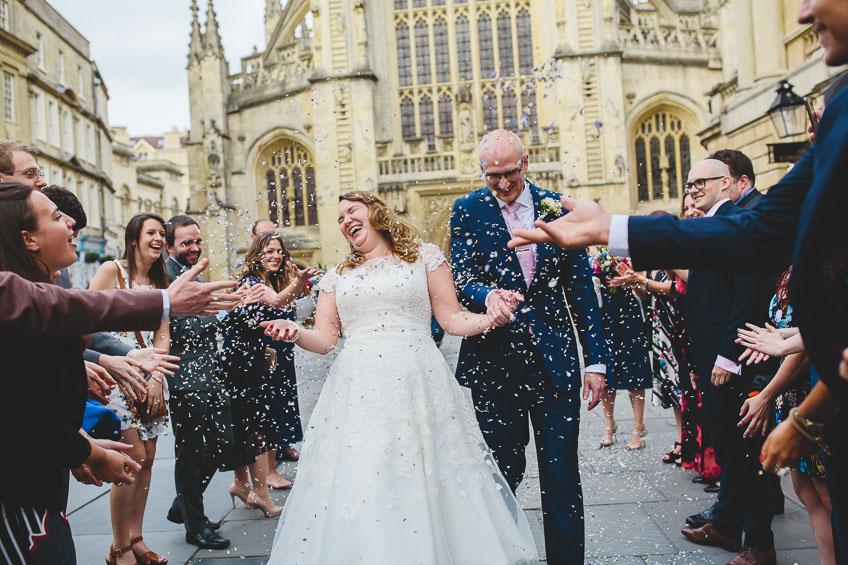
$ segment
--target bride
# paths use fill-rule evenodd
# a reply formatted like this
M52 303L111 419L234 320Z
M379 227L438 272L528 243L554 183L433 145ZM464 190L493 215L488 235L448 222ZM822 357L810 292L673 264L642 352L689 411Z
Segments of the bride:
M261 324L272 338L295 342L304 349L323 354L333 349L341 331L345 341L331 369L306 431L296 482L285 505L268 564L476 564L485 565L525 563L538 558L528 522L485 444L471 406L430 336L431 312L448 334L477 335L496 325L484 315L464 312L458 304L448 263L434 245L417 243L414 229L389 209L382 200L368 192L354 191L340 197L337 223L351 246L351 255L320 281L315 330L299 329L292 321L278 320Z

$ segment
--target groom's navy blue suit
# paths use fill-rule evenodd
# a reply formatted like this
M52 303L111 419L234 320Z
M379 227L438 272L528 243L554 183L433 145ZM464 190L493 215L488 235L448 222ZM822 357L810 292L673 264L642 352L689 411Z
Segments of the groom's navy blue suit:
M845 224L848 199L848 89L843 89L828 104L816 133L816 143L781 181L769 190L754 208L733 216L679 220L669 217L631 217L628 222L629 251L636 268L700 267L738 271L766 271L791 259L793 267L789 293L795 323L799 328L814 367L841 407L842 423L832 426L831 449L833 453L827 471L834 516L834 532L838 562L848 564L848 483L843 479L848 471L848 449L844 425L848 403L848 382L837 375L842 349L848 346L848 231Z
M452 262L458 297L471 312L487 312L486 298L494 288L521 292L525 298L512 323L483 335L463 340L456 374L461 385L471 388L479 424L505 478L515 491L523 477L526 463L524 453L529 440L528 416L532 420L538 457L548 563L583 563L584 543L583 505L577 458L577 440L579 425L581 371L577 345L569 315L569 309L578 329L586 366L604 363L602 324L587 255L583 250L565 250L544 243L536 247L535 274L528 289L515 251L507 247L510 234L495 197L484 187L456 200L451 218ZM528 184L538 218L541 199L548 197L559 200L560 195Z

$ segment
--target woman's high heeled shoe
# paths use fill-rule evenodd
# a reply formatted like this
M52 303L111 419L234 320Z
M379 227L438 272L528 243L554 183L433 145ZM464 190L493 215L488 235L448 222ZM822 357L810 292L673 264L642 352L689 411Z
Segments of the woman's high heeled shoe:
M168 559L164 556L156 553L150 550L142 554L141 554L133 549L133 552L139 565L167 565ZM143 537L139 536L130 540L130 547L134 546L134 545L143 541Z
M251 504L249 501L249 493L246 497L242 490L238 489L234 482L233 484L229 485L228 492L231 497L232 507L234 510L236 506L235 499L237 497L242 501L246 508L251 509Z
M283 506L276 506L270 501L265 501L255 494L255 492L251 491L247 498L247 502L250 502L251 519L255 519L254 512L255 508L259 508L263 512L266 517L275 517L280 515L283 509Z
M607 447L612 445L616 443L616 433L618 430L618 425L615 425L613 428L607 427L604 428L604 432L611 432L611 437L609 440L601 439L600 444L600 448Z
M130 552L132 549L131 545L124 548L118 549L117 550L110 546L108 555L105 559L107 565L117 565L117 559Z
M629 451L639 450L646 446L646 440L644 439L648 432L647 427L643 431L637 432L634 428L632 434L637 436L640 439L638 444L629 443L625 445L625 449Z

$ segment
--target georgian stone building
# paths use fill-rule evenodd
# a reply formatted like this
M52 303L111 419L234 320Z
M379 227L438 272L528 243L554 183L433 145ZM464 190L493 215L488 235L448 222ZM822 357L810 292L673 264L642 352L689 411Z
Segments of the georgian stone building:
M809 30L793 24L799 0L308 0L266 0L264 44L241 58L241 71L230 76L212 0L208 0L204 29L194 0L188 59L191 123L187 144L191 187L190 210L204 219L218 276L229 274L246 244L251 221L266 216L277 222L294 256L331 265L348 250L336 226L337 195L351 189L375 190L418 226L426 240L448 247L447 221L453 200L482 184L475 149L485 131L504 126L521 134L530 160L528 179L542 186L599 201L611 210L644 213L659 209L677 212L688 168L714 148L737 145L746 149L751 134L761 146L774 132L764 115L778 79L793 67L806 77L801 94L823 87L830 76L814 47L805 43ZM778 174L786 166L763 164L759 151L756 166ZM760 94L756 104L741 92L748 87ZM760 19L769 26L765 34L756 29Z
M3 109L0 122L0 137L16 140L36 148L39 153L38 160L48 183L65 186L79 197L87 211L88 224L79 237L80 265L71 272L81 271L86 253L114 253L115 233L110 230L114 191L111 180L111 138L108 128L107 102L109 95L95 63L90 56L89 41L44 0L0 0L0 62L2 77Z

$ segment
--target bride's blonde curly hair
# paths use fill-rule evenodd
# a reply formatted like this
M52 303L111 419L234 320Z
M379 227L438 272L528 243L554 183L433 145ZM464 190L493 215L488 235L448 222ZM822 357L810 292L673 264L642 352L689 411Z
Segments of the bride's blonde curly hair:
M340 195L339 202L348 201L364 203L368 210L368 219L371 224L388 242L393 255L406 262L413 263L417 261L419 256L419 240L417 230L408 222L392 210L388 206L381 198L369 192L357 190ZM338 265L337 273L341 274L343 270L349 267L353 268L363 263L365 259L363 254L351 246L351 254L342 262Z

